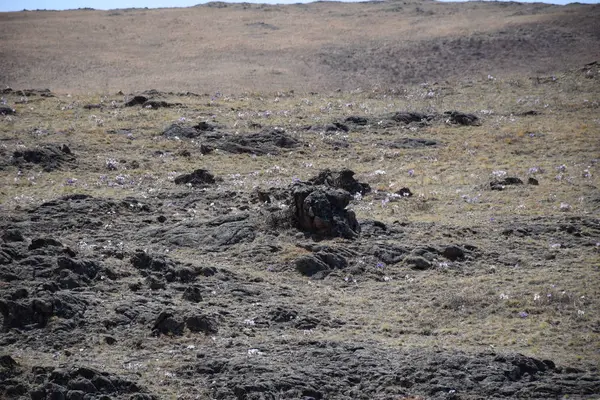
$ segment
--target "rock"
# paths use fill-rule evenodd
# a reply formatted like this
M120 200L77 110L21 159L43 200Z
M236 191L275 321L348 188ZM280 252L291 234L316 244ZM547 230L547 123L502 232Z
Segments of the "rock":
M313 276L319 272L337 269L344 269L348 267L348 263L345 257L339 254L323 250L321 250L315 254L302 256L295 261L297 271L306 276Z
M55 239L51 238L34 238L28 248L30 250L34 250L51 246L56 247L63 247L63 244L59 241Z
M210 249L216 251L224 251L230 246L240 243L250 243L256 238L257 232L257 227L249 220L249 215L245 213L231 215L226 218L219 218L206 222L187 221L173 225L167 229L159 229L151 228L142 232L142 237L147 237L153 241L163 241L174 245Z
M409 188L405 187L404 187L394 193L396 194L403 197L412 197L413 195L413 194Z
M516 177L508 177L502 180L495 180L491 182L490 181L490 186L491 190L501 191L505 189L505 186L514 185L519 185L523 184L523 182L520 178Z
M143 105L148 99L147 97L139 95L137 95L125 103L126 108L127 107L130 107L138 105Z
M111 380L106 376L100 374L96 374L91 380L91 383L100 391L107 393L113 393L117 392L117 389Z
M220 139L226 135L218 133L210 133L215 130L215 127L205 122L201 122L194 126L188 126L177 123L170 125L163 133L164 136L169 137L190 138L190 139L202 137L204 139L211 141L215 140Z
M53 304L43 300L37 299L15 301L7 300L0 300L0 312L3 316L3 330L7 331L12 328L18 328L39 327L43 327L47 325L48 321L55 313Z
M409 250L403 247L398 246L394 245L384 244L380 244L373 246L367 250L367 253L372 255L387 265L393 265L398 263L402 261L406 257Z
M204 155L212 153L214 150L215 149L211 146L203 144L201 144L200 147L200 151L202 155Z
M298 312L294 310L290 310L282 307L277 307L276 309L269 312L269 319L274 322L278 323L282 323L289 322L297 318Z
M8 229L2 234L1 238L6 242L21 242L25 241L25 238L23 234L20 230L16 229Z
M70 390L67 392L66 399L67 400L84 400L85 398L85 392L77 390Z
M202 332L207 335L212 334L216 334L218 331L218 324L216 320L212 317L205 315L199 314L201 315L194 315L190 316L186 319L185 323L188 329L193 332Z
M42 97L54 97L54 95L50 90L50 89L45 88L47 89L32 89L16 90L15 89L14 94L18 96L27 97L37 96L38 95Z
M291 189L291 203L289 207L289 212L292 219L292 225L300 230L314 233L318 235L329 237L340 237L351 239L357 238L360 232L360 227L353 212L345 209L352 197L348 191L322 186L314 186L296 182Z
M447 116L447 120L449 123L468 126L473 125L480 125L480 120L476 115L472 114L468 114L457 111L446 111L443 115Z
M455 261L460 259L464 259L465 255L465 251L460 247L455 245L450 245L452 246L448 246L442 251L442 255L448 259L452 261Z
M315 185L325 185L331 187L342 189L352 194L358 193L363 194L369 193L371 189L369 185L365 183L361 183L354 179L355 173L348 169L344 169L337 171L327 170L320 171L318 175L308 180L308 183Z
M112 345L116 343L117 341L114 337L110 336L106 336L105 335L104 340L108 345Z
M0 356L0 367L11 370L15 368L19 365L11 356L7 355L4 355Z
M518 185L523 184L523 182L520 178L516 177L506 177L502 182L502 184L507 185Z
M315 275L317 272L331 269L324 261L313 255L305 255L297 259L295 263L296 270L302 274L309 277Z
M59 268L67 269L79 275L83 275L90 279L94 279L102 268L98 262L93 260L75 260L69 257L62 256L57 258L57 264Z
M184 321L183 321L174 315L173 311L166 310L160 313L156 319L154 324L152 330L155 334L165 334L169 335L182 336L185 325Z
M201 121L192 128L196 129L198 131L203 131L205 132L210 131L214 131L216 127L216 126L209 123L205 121Z
M162 108L169 108L179 106L182 104L176 103L171 103L161 100L156 100L152 99L144 102L142 105L145 108L155 109Z
M0 106L0 115L12 115L16 114L16 110L10 107L4 106Z
M198 187L203 186L210 184L215 184L216 180L213 174L208 171L204 169L197 169L191 173L178 176L173 180L177 184L189 184L194 187Z
M349 130L350 130L348 126L342 123L338 122L333 123L325 126L325 132L349 132Z
M368 124L368 119L364 117L356 116L350 116L345 119L345 122L350 123L357 125L363 126Z
M81 391L85 393L94 393L98 391L97 387L89 380L81 377L76 379L69 381L68 385L68 389Z
M186 288L182 296L183 299L189 301L193 303L197 303L203 300L200 288L195 286L191 286L187 288Z
M137 269L142 270L147 270L159 272L166 272L174 268L175 264L174 262L163 255L149 254L142 250L137 249L134 254L130 259L131 264Z
M60 168L67 165L67 166L74 167L75 158L68 146L64 145L60 146L54 145L46 145L45 147L33 149L18 150L13 153L12 164L20 168L27 168L31 166L31 164L38 164L42 166L45 172L49 172Z
M425 258L420 256L410 256L405 258L404 257L404 262L408 265L413 269L418 270L426 270L432 267L432 263Z
M406 124L409 124L413 122L422 122L431 120L433 117L430 115L425 114L416 112L397 112L389 118L394 121L399 122Z
M294 325L295 328L301 330L310 330L315 328L319 325L321 321L318 319L314 317L305 317L298 319L296 323Z
M216 148L232 153L247 153L259 155L272 154L278 154L280 149L291 149L299 146L300 142L289 136L281 129L274 129L266 130L261 132L244 135L231 135L224 137L220 140L210 144Z

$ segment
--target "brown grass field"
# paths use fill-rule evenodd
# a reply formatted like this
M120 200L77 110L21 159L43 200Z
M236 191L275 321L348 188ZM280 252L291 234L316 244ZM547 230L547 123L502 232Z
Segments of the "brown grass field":
M0 13L0 84L17 88L49 87L58 92L75 93L112 93L120 90L127 92L152 88L165 91L189 91L198 93L295 90L300 92L381 88L385 89L429 81L462 80L478 77L547 74L594 61L600 55L600 5L559 6L494 2L440 3L429 1L385 1L373 3L319 3L282 6L210 3L204 6L182 9L131 9L104 11L79 10L75 11Z
M180 372L203 355L234 359L248 349L262 348L265 354L322 343L360 343L368 349L456 352L473 355L519 353L583 371L600 383L600 64L600 6L502 3L439 3L428 1L385 1L370 3L319 3L283 6L213 3L188 9L39 11L0 13L0 85L14 88L0 96L17 114L0 116L0 231L20 228L27 238L53 236L87 258L100 260L121 274L116 282L97 281L86 317L91 323L57 349L39 338L61 321L57 316L45 330L3 330L3 351L25 367L85 365L134 379L160 398L271 398L219 394L212 377L190 377ZM326 239L315 243L358 252L349 262L364 273L353 275L337 270L322 280L310 280L295 271L294 262L313 240L296 232L259 233L254 243L234 245L227 252L169 245L144 235L159 214L175 225L248 211L258 213L261 206L245 201L256 188L285 188L297 179L305 181L324 169L350 169L374 191L350 202L359 220L377 220L402 232L392 238ZM261 293L250 300L233 296L225 283L202 282L202 311L221 315L219 333L209 337L192 333L156 337L141 323L109 330L100 321L118 305L144 298L187 311L176 289L129 291L130 284L142 278L128 260L137 248L167 255L178 263L217 265L238 283ZM184 124L207 122L235 136L278 126L303 146L269 155L233 154L219 150L203 155L203 139L165 138L162 131L177 121ZM33 217L41 204L72 194L86 194L98 199L141 199L155 210L149 217L89 215L103 227L67 229ZM431 268L417 271L404 261L385 266L385 272L370 272L376 262L367 246L441 247L453 243L474 248L472 257L459 264L436 258ZM345 323L306 330L245 325L241 322L278 305ZM76 165L45 171L38 166L24 168L11 163L17 150L66 144L77 157ZM456 126L441 119L423 124L392 124L385 117L399 111L441 113L452 109L474 114L482 120L478 126ZM175 185L172 177L204 167L223 180L207 191ZM155 97L177 105L169 108L124 107L126 101L146 89L156 89ZM498 394L498 398L596 398L597 394L574 391L555 394ZM327 131L324 126L351 116L366 116L370 123L343 131ZM395 148L388 143L401 138L435 140L433 147ZM501 175L520 177L526 183L490 191L490 181ZM7 298L14 289L29 283L1 278L0 297ZM50 88L55 97L27 96L18 89ZM120 240L124 259L101 251ZM414 386L402 395L443 398ZM259 257L250 251L272 243L279 250ZM408 186L415 196L398 200L391 193ZM401 399L401 395L370 394L360 398ZM331 392L322 398L354 398L349 393ZM462 399L488 397L463 391ZM107 334L117 339L112 346L103 341ZM532 176L540 185L526 184Z

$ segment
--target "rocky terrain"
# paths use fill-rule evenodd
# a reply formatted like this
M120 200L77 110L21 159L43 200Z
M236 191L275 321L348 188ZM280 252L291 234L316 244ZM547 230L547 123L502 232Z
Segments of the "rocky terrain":
M522 83L524 91L548 99L578 83L580 94L571 93L570 107L558 100L548 106L515 108L513 99L498 102L493 112L470 107L466 112L414 102L416 94L441 88L415 88L403 94L365 93L301 96L281 93L269 100L261 97L206 97L155 91L99 98L72 97L41 91L3 90L5 106L0 164L3 178L0 248L1 384L3 398L62 399L214 398L219 399L356 399L595 398L600 390L598 288L600 231L597 167L597 104L586 99L598 92L597 63L562 74L555 84ZM453 91L474 90L492 96L514 83L479 83ZM583 125L565 130L557 125L566 115ZM445 104L459 104L463 94L441 95Z
M74 48L56 48L44 71L22 68L14 34L0 44L0 66L9 85L0 91L0 399L306 399L597 399L600 392L600 118L600 63L583 59L593 54L597 7L496 4L442 5L432 2L355 4L343 13L342 5L253 6L216 4L192 9L206 18L228 17L260 37L291 27L300 12L326 19L336 32L327 43L314 26L277 51L266 45L259 55L298 67L298 53L313 61L310 79L294 72L257 69L252 91L232 80L215 81L208 72L201 92L189 74L185 83L168 77L152 80L152 67L107 86L97 75L87 83L73 65L72 81L51 75L82 42L67 40ZM101 13L106 18L176 17L174 32L191 30L184 10L117 10L1 14L0 32L21 18L39 18L39 24L25 24L21 36L65 17L75 33L87 16ZM453 57L448 74L427 67L413 73L391 62L406 51L442 41L444 31L452 38L428 64L442 63L449 50L479 49L481 63ZM346 25L378 13L391 16L361 42L341 41ZM245 76L223 59L205 59L223 66L224 77ZM513 51L501 52L519 31L529 38ZM245 46L223 37L225 59ZM151 36L144 36L159 56L170 52ZM98 52L106 62L105 34L97 34ZM384 36L407 34L385 50ZM553 65L543 63L552 47L540 38L555 42ZM501 57L504 77L489 73ZM425 67L431 54L410 53ZM126 38L139 27L134 22L120 33ZM158 65L150 55L132 59ZM455 35L474 39L465 48ZM498 9L511 23L500 27ZM58 87L34 89L45 82L57 82ZM224 50L207 44L205 55ZM281 80L300 76L282 90ZM425 27L438 22L435 38ZM528 50L533 55L527 65L520 59ZM207 26L194 32L215 35ZM172 73L182 66L174 59ZM237 89L224 92L227 82Z

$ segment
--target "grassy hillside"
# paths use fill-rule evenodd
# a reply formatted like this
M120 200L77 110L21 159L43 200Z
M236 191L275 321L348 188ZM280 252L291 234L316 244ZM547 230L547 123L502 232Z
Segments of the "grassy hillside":
M466 80L475 77L543 74L592 61L600 54L599 5L560 6L496 2L440 3L428 1L386 1L371 3L318 3L281 6L213 3L188 9L128 9L107 11L23 12L0 14L0 84L16 87L46 87L63 92L100 92L129 91L153 88L170 91L221 92L296 90L301 92L379 87L386 88L427 81Z

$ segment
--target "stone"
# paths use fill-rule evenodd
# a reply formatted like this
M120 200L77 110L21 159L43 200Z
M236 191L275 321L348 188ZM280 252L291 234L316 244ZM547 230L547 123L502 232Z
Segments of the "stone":
M348 191L322 186L314 186L296 182L291 189L291 202L289 209L292 225L300 230L314 233L321 236L332 237L341 237L349 239L354 239L358 237L360 232L360 226L357 221L354 212L346 209L352 197Z
M164 334L178 336L182 335L185 325L184 321L183 321L176 316L173 311L167 310L161 312L155 321L152 330L156 334Z
M354 179L355 173L348 169L344 169L337 171L333 171L329 169L320 171L318 175L308 180L308 183L315 185L325 185L331 187L342 189L354 195L358 193L363 194L369 193L371 189L369 185L365 183L361 183Z
M426 270L432 267L432 263L423 257L419 256L409 256L404 259L405 263L411 267L412 269L419 270Z
M190 316L186 319L185 323L188 329L193 332L201 332L207 335L214 334L218 332L218 323L213 317L205 315L200 314Z
M214 175L207 170L203 169L197 169L191 173L178 176L174 180L175 184L188 184L194 187L200 187L215 183L216 181Z
M182 296L183 299L193 303L197 303L203 300L200 288L195 286L191 286L186 288Z

